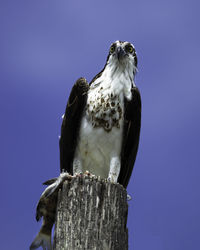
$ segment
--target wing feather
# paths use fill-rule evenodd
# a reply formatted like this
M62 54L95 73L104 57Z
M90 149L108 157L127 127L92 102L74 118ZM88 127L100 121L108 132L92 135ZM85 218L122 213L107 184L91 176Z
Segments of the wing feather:
M82 116L85 108L85 106L87 99L87 94L89 87L89 86L85 78L79 78L74 85L71 91L67 104L62 124L61 129L61 134L59 143L60 153L60 167L61 173L63 170L71 174L73 174L73 160L76 148L78 138L79 134L79 130Z
M128 184L133 168L135 161L138 149L140 132L141 122L141 99L139 90L135 87L133 87L132 90L132 98L129 102L126 98L125 101L125 110L124 119L123 138L121 156L121 168L119 176L118 181L121 184L126 188Z

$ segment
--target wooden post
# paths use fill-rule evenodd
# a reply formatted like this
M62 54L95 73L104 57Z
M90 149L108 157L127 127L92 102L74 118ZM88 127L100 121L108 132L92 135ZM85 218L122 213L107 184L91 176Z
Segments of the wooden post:
M57 213L54 236L54 244L53 249L56 250L128 250L128 230L126 226L128 209L127 200L127 191L119 184L114 184L101 179L93 178L87 176L74 178L70 181L65 181L62 188L59 192L58 198Z

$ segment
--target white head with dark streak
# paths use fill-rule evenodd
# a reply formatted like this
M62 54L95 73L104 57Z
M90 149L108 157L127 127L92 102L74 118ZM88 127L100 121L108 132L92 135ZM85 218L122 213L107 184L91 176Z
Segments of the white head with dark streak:
M103 69L100 73L96 75L91 82L91 90L94 86L94 88L103 82L103 89L109 89L118 95L122 91L129 101L131 98L131 90L132 86L135 86L134 80L137 69L137 57L135 49L132 44L128 42L116 41L111 45L107 59L106 63Z
M120 70L124 70L128 71L129 75L133 77L133 80L137 70L137 57L134 45L128 42L117 41L112 44L111 45L108 56L106 66L112 67L113 71Z

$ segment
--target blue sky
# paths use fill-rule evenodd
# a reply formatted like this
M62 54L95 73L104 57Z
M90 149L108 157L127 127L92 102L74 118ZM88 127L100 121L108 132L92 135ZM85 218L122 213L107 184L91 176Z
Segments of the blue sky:
M1 180L0 184L1 200L0 230L1 234L1 249L27 249L41 225L35 221L35 206L43 189L42 182L59 174L59 161L58 138L60 133L61 119L72 86L78 77L83 76L90 81L104 66L110 44L116 40L127 40L135 45L138 56L138 71L136 83L140 90L143 104L141 138L138 155L133 174L128 187L128 192L134 198L129 203L129 216L128 221L130 250L179 250L198 249L200 242L200 202L199 133L200 81L199 76L200 40L199 25L200 21L199 10L199 1L191 0L156 0L124 1L38 0L32 1L28 0L1 0L0 5L0 82L1 86L0 97L1 126L0 133L0 152Z

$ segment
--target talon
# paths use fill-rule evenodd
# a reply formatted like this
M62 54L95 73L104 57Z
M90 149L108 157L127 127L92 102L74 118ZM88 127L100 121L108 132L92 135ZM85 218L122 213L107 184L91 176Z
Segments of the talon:
M62 172L58 178L60 178L64 180L70 180L75 177L73 177L73 176L66 172Z
M87 177L93 178L96 176L94 175L87 170L86 170L84 174L84 176L89 176Z
M84 174L84 175L91 176L93 175L87 170L86 171Z

